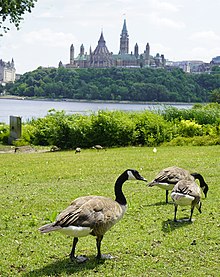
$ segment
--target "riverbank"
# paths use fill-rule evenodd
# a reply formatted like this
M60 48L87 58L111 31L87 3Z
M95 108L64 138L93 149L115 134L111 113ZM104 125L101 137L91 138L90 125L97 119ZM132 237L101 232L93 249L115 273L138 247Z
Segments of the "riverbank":
M98 100L78 99L72 99L63 98L61 99L57 98L53 98L33 97L24 97L12 95L0 95L0 99L17 100L22 100L41 101L61 102L67 102L86 103L103 103L122 104L131 104L150 105L190 105L192 106L199 103L197 103L193 102L158 102L154 101L150 102L138 101L128 101L108 100ZM201 104L207 104L205 103L200 103Z
M21 98L15 97L5 96L0 98L0 122L8 124L9 122L9 118L11 115L18 116L22 117L22 122L26 122L34 118L34 119L47 116L49 110L63 111L67 114L73 114L75 113L87 115L101 110L116 111L114 110L125 111L139 111L148 110L155 111L162 110L170 106L175 107L179 109L189 109L193 107L193 103L173 103L139 102L132 102L98 101L100 100L95 101L68 99L63 100L57 99L35 98Z

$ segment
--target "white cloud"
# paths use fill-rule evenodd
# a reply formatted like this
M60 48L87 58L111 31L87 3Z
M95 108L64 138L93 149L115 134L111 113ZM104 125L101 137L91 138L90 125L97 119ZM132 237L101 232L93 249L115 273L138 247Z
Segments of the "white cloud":
M52 19L61 19L64 17L60 15L53 14L50 12L45 12L43 13L42 13L36 16L36 18Z
M149 18L150 22L158 27L167 28L175 29L179 30L185 28L185 26L184 22L173 20L169 18L163 17L158 13L151 13L149 16Z
M31 44L40 43L41 45L45 45L51 47L65 47L70 44L74 41L77 41L75 37L70 33L57 32L53 32L51 29L45 28L46 29L36 30L38 31L33 31L23 35L24 41L27 43Z
M219 56L220 51L220 47L209 48L203 47L196 47L192 49L190 53L194 58L195 59L202 60L206 62L210 62L213 57L218 56Z
M152 7L153 8L157 11L161 11L174 12L178 12L180 8L180 6L179 5L175 5L168 2L157 0L150 0L150 4Z
M205 31L193 33L190 37L191 40L196 40L200 39L198 40L213 41L220 41L220 36L215 33L214 31L210 30L209 31Z

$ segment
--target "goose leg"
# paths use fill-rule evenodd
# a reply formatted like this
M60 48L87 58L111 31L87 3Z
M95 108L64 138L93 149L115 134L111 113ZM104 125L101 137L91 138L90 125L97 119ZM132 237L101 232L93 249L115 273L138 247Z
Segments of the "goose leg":
M103 234L102 236L97 236L96 241L97 250L97 254L96 258L99 259L101 259L101 242L103 238Z
M177 205L175 205L174 214L174 222L177 222L176 216L177 212Z
M168 203L168 195L169 191L167 189L166 191L166 203Z
M191 207L191 212L190 216L189 221L192 222L192 217L194 209L194 206Z
M76 237L74 237L73 242L72 251L71 249L70 258L72 262L75 258L75 251L76 245L78 241L78 238Z

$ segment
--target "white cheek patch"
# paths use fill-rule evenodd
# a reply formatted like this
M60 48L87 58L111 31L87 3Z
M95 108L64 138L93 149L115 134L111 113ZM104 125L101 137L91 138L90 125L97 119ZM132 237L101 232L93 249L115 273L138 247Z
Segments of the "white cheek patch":
M132 180L136 179L136 178L131 171L127 171L128 176L128 180Z

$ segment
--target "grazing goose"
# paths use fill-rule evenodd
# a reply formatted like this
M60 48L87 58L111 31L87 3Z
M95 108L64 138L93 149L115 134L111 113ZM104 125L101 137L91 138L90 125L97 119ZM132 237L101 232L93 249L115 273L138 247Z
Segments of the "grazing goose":
M39 228L40 233L45 233L53 231L59 231L67 235L74 237L72 249L70 255L72 262L75 258L79 263L85 261L86 257L75 257L75 249L79 237L90 235L96 236L97 256L98 259L104 257L101 253L101 242L105 233L122 218L126 210L126 199L122 191L122 186L125 181L135 179L137 180L148 181L138 173L140 172L133 169L128 169L118 177L115 183L115 195L116 199L114 200L110 198L102 196L88 196L80 197L74 200L71 205L59 214L55 222L43 226Z
M75 154L80 153L81 152L81 148L79 147L78 146L75 150Z
M103 150L104 148L100 145L95 145L91 148L94 149L99 150Z
M191 212L189 220L191 223L193 212L195 207L197 207L200 213L202 212L201 209L201 200L200 202L201 194L200 188L195 182L195 181L184 180L180 180L174 187L171 193L171 197L174 202L175 209L174 212L174 219L175 223L177 221L176 216L178 205L183 206L187 205L191 205Z
M153 181L148 184L149 187L157 186L161 188L166 190L166 203L168 203L168 194L169 190L172 190L175 184L179 181L184 179L185 180L193 181L197 178L200 182L200 186L202 189L206 198L208 190L208 186L205 182L204 179L201 174L197 173L192 173L192 174L187 170L174 166L163 169L163 170L158 173L158 174Z

